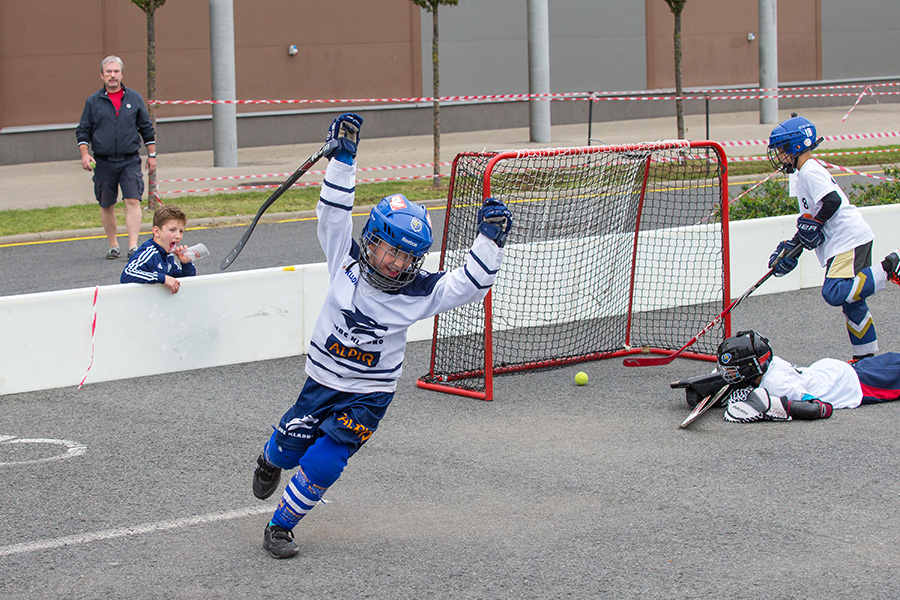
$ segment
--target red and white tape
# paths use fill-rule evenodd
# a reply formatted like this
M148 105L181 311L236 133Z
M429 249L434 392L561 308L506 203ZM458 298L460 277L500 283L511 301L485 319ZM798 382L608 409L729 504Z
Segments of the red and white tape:
M560 93L469 95L437 97L364 98L346 99L230 100L152 100L147 103L161 106L168 105L201 105L224 104L272 105L293 104L362 104L460 102L483 102L549 100L557 101L584 100L601 101L696 100L729 100L779 98L807 98L861 96L859 92L796 94L783 92L845 89L850 90L863 88L863 94L876 95L895 95L900 93L893 91L872 91L876 87L893 87L899 83L889 82L887 83L832 86L816 86L773 88L753 88L721 89L702 91L693 90L681 96L673 95L646 95L646 91L612 92L576 92ZM721 95L733 92L739 95Z
M97 316L97 302L99 290L99 286L95 286L93 297L92 309L93 313L91 324L91 351L89 364L79 384L77 389L80 390L85 382L89 372L92 367L94 358L95 340Z

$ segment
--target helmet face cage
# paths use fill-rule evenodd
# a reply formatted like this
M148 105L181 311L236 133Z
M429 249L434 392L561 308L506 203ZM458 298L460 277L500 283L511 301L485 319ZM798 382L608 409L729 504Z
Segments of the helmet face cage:
M361 275L370 285L382 291L397 291L414 280L421 268L425 258L424 254L418 256L395 247L372 231L364 231L361 238L360 262L362 266ZM394 278L389 275L391 268L402 267Z
M717 352L717 371L728 384L740 384L752 380L766 372L771 361L772 351L767 339L763 336L753 331L743 331L734 336L723 341L720 345Z
M389 292L398 290L413 281L419 273L425 257L433 242L432 225L425 207L413 203L400 193L382 199L373 209L360 237L360 251L361 277L376 289Z

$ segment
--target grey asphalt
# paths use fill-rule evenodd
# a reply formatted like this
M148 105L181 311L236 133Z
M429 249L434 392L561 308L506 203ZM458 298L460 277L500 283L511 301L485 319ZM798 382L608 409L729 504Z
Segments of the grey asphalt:
M352 460L339 481L296 530L302 554L289 561L272 560L261 548L262 533L276 500L256 501L249 489L254 460L277 419L295 398L304 380L300 357L0 397L0 598L270 598L279 596L392 599L621 598L896 598L900 593L900 487L896 429L900 402L837 412L829 421L728 425L717 408L683 431L677 426L689 412L681 392L668 387L672 380L709 371L711 364L680 359L667 366L629 369L616 359L497 378L495 402L487 403L418 389L413 382L428 369L429 343L411 343L397 396L377 433ZM751 296L734 311L733 331L751 327L769 336L778 355L804 365L824 356L848 359L849 347L840 310L826 306L816 288L783 294ZM0 247L2 280L13 269L31 274L89 253L96 240ZM870 299L883 350L900 349L900 324L895 317L899 290L894 285ZM273 243L247 247L234 268L283 260L271 255ZM280 239L279 227L305 247L300 222L259 231L259 239ZM62 439L83 450L62 460ZM572 378L581 369L590 375L588 386L576 387ZM78 271L66 284L82 287L90 271ZM97 259L88 264L118 273L107 260ZM240 235L230 228L215 249Z
M287 562L271 559L261 548L262 531L276 503L253 499L249 485L255 457L281 412L292 402L303 381L301 359L293 358L0 397L0 435L32 440L61 439L87 446L83 455L53 462L0 466L3 516L0 526L0 598L100 598L265 598L283 596L392 599L621 598L896 598L900 592L900 516L896 425L900 403L842 411L823 421L737 425L725 423L716 408L686 430L677 427L688 411L681 393L668 387L671 380L708 371L710 364L684 360L666 366L628 369L618 359L497 378L497 400L488 403L419 390L413 380L427 370L428 343L413 343L398 393L379 431L352 460L339 481L296 530L302 554ZM826 307L815 290L749 298L735 313L735 328L753 327L769 335L779 355L803 364L825 355L844 357L848 347L838 311ZM877 295L871 303L885 348L898 347L897 289ZM0 464L60 455L59 445L0 443ZM587 387L575 387L572 376L580 369L591 375Z

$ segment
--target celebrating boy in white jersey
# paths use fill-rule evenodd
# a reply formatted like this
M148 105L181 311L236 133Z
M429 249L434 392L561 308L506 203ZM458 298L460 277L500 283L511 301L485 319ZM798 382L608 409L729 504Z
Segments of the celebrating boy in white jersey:
M349 112L333 120L326 137L328 165L317 208L319 240L327 259L330 287L315 326L306 363L307 379L297 401L283 416L258 459L253 481L253 492L260 500L270 497L278 487L282 469L299 468L286 487L279 504L264 533L264 547L275 558L290 558L299 552L292 529L318 503L327 489L337 480L348 460L374 433L393 398L405 354L407 330L415 322L485 297L496 277L504 255L503 247L512 224L511 212L498 200L487 199L479 210L477 232L465 265L451 272L425 273L420 267L433 241L431 220L425 208L398 194L383 198L372 211L358 241L353 238L352 215L356 176L356 155L362 118Z
M769 267L775 267L775 276L783 276L797 266L798 258L782 258L799 243L815 252L826 273L821 295L828 304L842 307L855 360L874 355L878 349L875 327L865 299L884 288L888 280L900 284L900 250L896 250L883 259L879 268L872 268L872 246L874 234L856 207L849 200L828 171L812 157L812 152L823 139L816 137L816 127L804 117L794 116L773 128L769 139L768 154L773 166L789 174L790 194L797 198L800 213L794 238L781 242L769 260Z

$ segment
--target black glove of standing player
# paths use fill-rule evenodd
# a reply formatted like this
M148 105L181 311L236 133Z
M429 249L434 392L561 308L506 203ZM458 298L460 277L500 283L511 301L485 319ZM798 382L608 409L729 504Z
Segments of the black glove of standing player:
M334 119L327 132L324 156L329 159L333 158L346 164L351 164L356 156L359 139L359 134L363 121L362 117L353 113L345 113Z
M512 227L512 215L508 208L500 201L494 198L487 198L479 210L477 218L477 231L484 234L495 242L499 248L504 247L508 234Z

